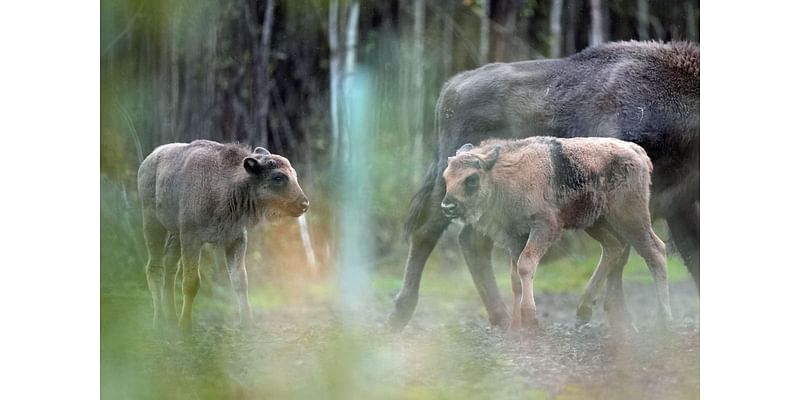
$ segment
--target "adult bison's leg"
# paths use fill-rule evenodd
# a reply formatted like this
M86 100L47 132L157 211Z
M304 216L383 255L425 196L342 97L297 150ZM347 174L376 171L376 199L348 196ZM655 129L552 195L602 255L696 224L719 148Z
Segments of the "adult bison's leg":
M395 299L394 308L388 319L389 327L393 330L399 330L407 325L415 309L418 299L421 276L426 262L442 233L449 224L449 220L442 215L437 204L435 209L431 207L432 217L422 226L411 234L409 253L406 261L403 284Z
M403 284L395 299L394 308L389 317L387 323L390 329L399 330L406 326L414 311L417 303L421 276L426 262L441 235L450 222L441 211L440 202L444 195L443 181L439 178L440 170L434 162L428 169L423 187L414 196L409 217L406 226L406 231L409 236L410 247L405 267Z
M162 306L167 320L170 324L177 324L177 317L175 301L175 295L176 279L181 248L180 241L176 234L169 233L167 240L164 259L165 273L164 290Z
M199 261L200 251L202 243L192 238L181 235L181 265L183 272L182 282L183 302L179 324L181 330L185 333L190 333L192 326L192 307L194 299L199 289L200 283L200 278L198 265Z
M681 199L677 209L667 218L667 223L672 237L686 265L694 280L698 294L700 293L700 222L699 203L694 200L685 200Z
M498 326L505 326L508 322L508 315L498 289L491 261L491 255L493 247L493 240L479 233L472 226L467 225L462 230L459 236L459 242L474 283L489 316L490 324Z
M231 243L225 248L228 272L233 288L236 293L237 297L242 325L247 326L251 324L252 320L252 316L248 296L248 279L244 261L246 251L247 239L246 232L243 232L242 236Z
M153 326L157 328L161 325L163 315L161 306L164 287L164 251L167 232L165 228L160 224L154 216L149 215L145 215L143 223L145 241L148 253L148 260L146 266L146 274L148 285L152 298L154 311L153 320Z

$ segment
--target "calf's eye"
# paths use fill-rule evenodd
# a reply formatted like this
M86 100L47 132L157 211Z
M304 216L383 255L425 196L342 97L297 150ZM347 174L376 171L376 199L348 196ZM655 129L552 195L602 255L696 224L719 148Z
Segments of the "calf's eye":
M467 193L471 193L477 190L479 186L479 178L477 174L473 174L465 179L464 183Z
M277 175L272 178L272 181L277 184L281 184L284 182L285 182L286 177L281 175Z

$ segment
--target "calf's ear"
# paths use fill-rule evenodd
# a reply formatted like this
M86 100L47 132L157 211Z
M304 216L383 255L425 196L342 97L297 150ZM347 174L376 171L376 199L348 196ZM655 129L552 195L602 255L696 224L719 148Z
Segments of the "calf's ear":
M474 147L471 143L467 143L457 150L456 155L472 150Z
M269 155L271 154L266 148L262 147L256 147L253 152L254 154Z
M260 172L261 167L259 163L255 158L251 157L246 157L243 162L243 166L246 171L251 174L256 175Z
M487 171L492 169L496 162L499 156L500 152L500 145L496 145L490 152L482 156L480 163L482 168Z

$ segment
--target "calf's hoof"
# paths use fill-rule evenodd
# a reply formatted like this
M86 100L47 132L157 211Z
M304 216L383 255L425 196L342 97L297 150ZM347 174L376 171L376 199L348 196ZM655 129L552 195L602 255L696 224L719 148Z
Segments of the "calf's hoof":
M589 325L590 321L591 320L585 319L581 319L583 318L577 317L574 326L575 329L580 329Z
M539 329L539 322L535 310L522 310L521 320L522 329L531 331Z
M580 327L588 324L591 320L593 311L591 306L580 305L576 312L576 322L575 326Z
M506 332L511 332L520 331L522 327L522 323L521 318L517 317L512 318L509 322L506 328Z
M191 319L181 319L178 326L182 336L186 337L191 335L192 331L192 323Z

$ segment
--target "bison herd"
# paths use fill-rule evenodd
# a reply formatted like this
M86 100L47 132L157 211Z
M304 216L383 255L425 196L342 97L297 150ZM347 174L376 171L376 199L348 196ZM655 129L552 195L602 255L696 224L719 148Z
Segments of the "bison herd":
M414 196L406 226L410 246L403 282L386 325L397 331L409 322L417 303L422 270L440 236L453 219L464 223L459 239L467 265L491 323L514 330L538 326L532 281L540 260L565 229L582 229L602 245L602 256L581 297L576 311L578 323L588 323L599 287L607 283L605 306L612 326L627 324L621 273L632 248L643 257L656 284L657 314L661 324L671 320L665 244L653 231L650 218L665 218L674 242L699 289L699 47L694 43L616 42L590 48L568 58L491 64L457 75L444 84L434 111L438 142L422 188ZM191 331L193 302L200 284L198 265L201 245L210 242L224 248L230 278L244 323L251 321L246 267L247 228L262 221L303 215L310 206L290 161L265 149L199 140L160 146L144 159L138 171L138 186L143 208L144 234L148 252L146 275L153 302L155 326L178 324L185 333ZM500 296L491 265L491 252L494 246L510 252L513 301L510 317ZM182 273L183 304L178 314L174 294L179 269Z

